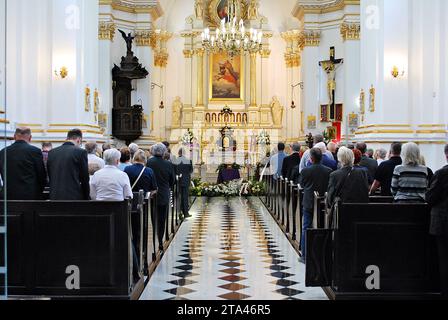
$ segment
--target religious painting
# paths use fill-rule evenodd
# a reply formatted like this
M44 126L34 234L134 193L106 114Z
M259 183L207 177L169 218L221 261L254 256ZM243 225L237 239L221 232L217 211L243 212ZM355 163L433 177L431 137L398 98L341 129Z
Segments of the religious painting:
M373 84L370 89L370 93L369 110L371 112L375 112L375 97L376 91L374 87L373 88Z
M88 112L91 110L91 91L89 87L86 87L85 90L85 111Z
M219 26L222 20L225 19L226 22L229 22L229 17L232 13L235 13L238 21L241 19L245 20L247 17L248 7L247 9L247 4L245 1L239 0L234 1L235 7L232 7L232 2L228 0L211 0L208 10L208 17L209 21L208 22L210 25L215 27Z
M349 119L348 124L350 128L357 128L359 125L359 118L358 114L352 113L350 114L349 115Z
M334 126L331 126L327 127L327 129L328 139L333 140L335 140L337 137L337 128Z
M211 101L244 101L244 65L242 56L238 56L230 59L226 53L217 53L212 55L210 61L210 95Z
M335 115L333 120L337 122L342 122L343 120L343 104L336 104L335 107Z
M98 115L98 126L102 128L107 128L108 117L106 113L102 112Z
M217 7L217 13L220 20L226 19L224 20L228 21L229 10L228 1L228 0L220 0Z
M321 105L321 120L319 121L324 122L329 122L329 109L328 105Z
M316 129L317 125L316 120L316 116L312 115L309 115L308 118L308 129L312 130L315 129Z

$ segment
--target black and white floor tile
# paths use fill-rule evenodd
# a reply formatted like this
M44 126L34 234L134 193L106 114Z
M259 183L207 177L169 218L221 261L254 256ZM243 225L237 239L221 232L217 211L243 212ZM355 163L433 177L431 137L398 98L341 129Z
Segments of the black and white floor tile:
M321 288L305 288L305 266L297 261L299 257L272 217L258 198L233 198L229 199L219 198L198 198L191 210L192 217L184 223L149 282L141 298L143 300L282 300L287 299L310 300L327 300L326 296Z

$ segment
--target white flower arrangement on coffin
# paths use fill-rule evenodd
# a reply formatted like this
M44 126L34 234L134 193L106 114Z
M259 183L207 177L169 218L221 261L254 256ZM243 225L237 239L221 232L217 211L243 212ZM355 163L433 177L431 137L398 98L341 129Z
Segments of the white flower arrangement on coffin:
M257 144L262 145L270 145L270 143L271 143L269 134L263 129L263 130L257 138Z

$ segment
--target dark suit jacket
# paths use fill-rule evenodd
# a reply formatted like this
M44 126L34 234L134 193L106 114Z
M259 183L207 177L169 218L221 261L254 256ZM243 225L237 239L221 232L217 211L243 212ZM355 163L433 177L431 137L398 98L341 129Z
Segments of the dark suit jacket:
M157 198L157 202L158 206L164 206L169 205L170 201L170 191L173 187L175 183L175 173L173 165L169 162L165 160L161 157L153 157L148 160L147 166L152 169L155 175L158 188Z
M362 158L361 163L360 161L359 166L367 168L369 172L369 178L368 176L369 181L369 185L373 183L377 168L378 168L378 162L375 160L368 157L364 155Z
M142 189L145 193L157 190L157 185L155 175L152 169L146 167L144 172L137 183L132 191L134 192L138 192ZM131 187L133 186L142 171L144 167L142 164L135 164L125 168L124 172L127 174L130 180Z
M299 153L294 153L284 159L283 162L282 171L282 175L283 177L289 179L287 180L292 180L293 178L293 172L295 168L295 167L299 165L301 160Z
M189 163L185 163L185 161L181 162L180 163L176 165L176 172L178 175L182 174L182 176L179 182L180 187L189 187L191 183L191 175L193 172L193 167L192 162L190 159ZM181 161L183 160L179 159L177 160Z
M7 182L7 200L38 200L42 198L42 194L46 183L46 173L41 150L31 145L24 141L18 141L10 146L2 150L0 156L0 165L3 182ZM6 173L5 170L5 150L6 152ZM4 195L4 190L2 190L2 198Z
M76 146L71 142L67 142L60 147L54 149L49 153L47 165L50 182L50 200L90 200L90 191L88 165L87 151L84 150Z
M332 206L337 196L341 198L344 203L369 203L369 192L368 175L365 170L358 169L349 167L345 167L330 174L327 201L328 208ZM345 178L349 173L351 171L350 177L346 179ZM339 195L337 193L340 189L343 188ZM342 185L345 179L345 184L343 187Z
M426 195L426 199L428 203L432 206L431 217L431 225L430 232L432 235L439 236L448 235L448 165L436 172L432 179L430 187Z
M304 209L311 213L314 207L314 192L318 192L322 197L328 189L329 177L333 170L321 164L313 164L313 165L302 170L300 175L299 182L304 191L303 205Z

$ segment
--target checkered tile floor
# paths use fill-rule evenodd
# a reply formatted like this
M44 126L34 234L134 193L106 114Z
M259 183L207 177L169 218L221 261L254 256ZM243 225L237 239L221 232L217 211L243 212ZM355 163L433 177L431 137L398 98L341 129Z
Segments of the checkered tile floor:
M309 300L321 300L328 299L321 288L306 288L304 284L305 266L298 262L298 256L278 226L258 198L232 198L228 200L223 198L198 198L191 210L192 218L183 224L176 237L152 277L141 298L143 300L280 300L288 299Z

